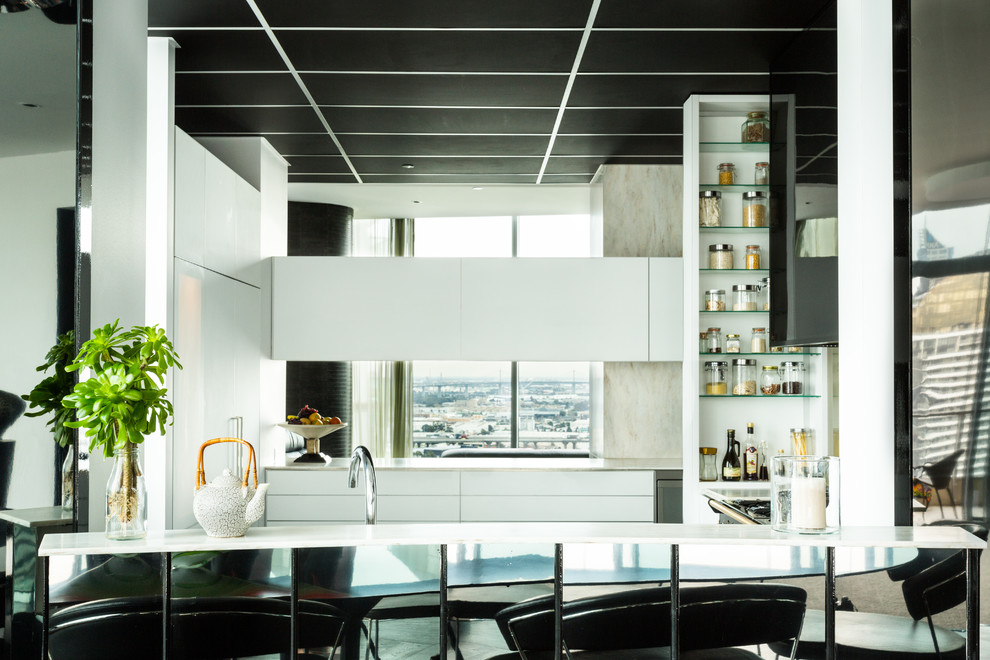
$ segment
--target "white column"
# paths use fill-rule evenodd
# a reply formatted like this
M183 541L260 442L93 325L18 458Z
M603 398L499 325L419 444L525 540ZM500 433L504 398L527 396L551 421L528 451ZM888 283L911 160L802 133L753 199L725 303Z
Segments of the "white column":
M841 350L839 370L839 419L841 454L842 524L847 525L893 525L894 451L893 323L893 190L891 8L890 0L838 0L838 10L839 292L839 339Z
M93 113L91 246L92 250L91 315L93 325L99 327L119 317L124 327L146 322L146 262L147 70L147 3L130 0L102 0L93 4ZM90 460L89 531L103 531L105 524L104 493L112 462L93 455Z

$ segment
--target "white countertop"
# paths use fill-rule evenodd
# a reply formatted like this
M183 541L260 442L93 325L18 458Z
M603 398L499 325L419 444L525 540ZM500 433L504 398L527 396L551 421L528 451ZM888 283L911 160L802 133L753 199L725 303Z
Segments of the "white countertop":
M430 458L374 459L375 470L400 470L411 469L434 470L540 470L561 471L574 470L581 471L604 470L682 470L682 459L603 459L581 458L502 458L484 457L482 458ZM265 470L347 470L350 460L347 458L335 458L330 465L306 464L289 464L285 466L266 466Z
M64 511L61 506L44 507L21 509L0 510L0 519L25 527L31 528L36 527L51 526L63 524L71 526L73 520L72 511Z
M151 533L144 539L129 541L111 541L101 533L49 534L44 538L39 550L40 556L237 550L254 549L356 546L507 543L525 544L578 543L784 546L867 547L985 548L985 542L957 527L846 527L831 535L797 535L773 531L769 526L656 524L648 523L472 523L468 524L408 524L374 525L344 524L317 526L251 528L243 538L212 539L200 530L179 530Z

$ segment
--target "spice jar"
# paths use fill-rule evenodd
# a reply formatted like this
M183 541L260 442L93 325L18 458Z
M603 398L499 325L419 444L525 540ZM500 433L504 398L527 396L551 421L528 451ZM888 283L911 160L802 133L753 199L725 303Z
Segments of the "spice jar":
M760 245L746 245L745 266L746 269L757 270L761 268L760 249Z
M743 194L743 211L742 226L751 228L756 227L763 227L767 226L767 194L761 191L748 191Z
M769 142L770 134L767 112L760 111L748 112L746 121L742 125L741 132L742 143L750 143Z
M736 334L726 334L726 353L740 353L741 349L740 335Z
M767 353L767 340L766 329L763 327L756 327L752 329L751 348L751 353Z
M707 332L701 330L699 338L699 353L707 353Z
M756 285L733 285L733 311L755 311L758 309L757 302L757 295L758 293Z
M735 167L733 163L720 163L718 166L718 181L719 185L731 185L734 183L735 175Z
M775 395L779 393L781 388L779 378L778 367L771 365L765 365L762 369L760 389L763 395Z
M726 307L725 296L725 290L721 289L713 289L711 290L707 290L705 296L705 311L725 311Z
M723 361L709 361L704 363L706 378L705 393L708 395L723 395L727 394L727 371L728 363Z
M765 162L757 162L754 167L754 185L769 185L769 163Z
M804 363L799 361L786 361L781 363L779 372L781 383L781 393L788 395L800 395L804 393L804 379L805 374Z
M721 329L716 327L709 327L706 337L706 353L723 353L722 346Z
M770 310L770 277L766 277L759 280L760 296L762 303L762 310Z
M756 359L738 358L732 360L733 370L733 384L732 395L754 395L757 393L756 376Z
M729 244L713 244L709 246L709 269L733 269L733 245Z
M790 431L792 443L792 453L796 456L803 456L812 455L812 439L810 429L798 428L791 428Z
M717 448L713 447L700 447L699 477L699 481L707 482L714 481L718 481L718 467L716 463L717 459Z
M699 193L699 225L703 227L718 227L721 223L721 192L712 190L706 190Z

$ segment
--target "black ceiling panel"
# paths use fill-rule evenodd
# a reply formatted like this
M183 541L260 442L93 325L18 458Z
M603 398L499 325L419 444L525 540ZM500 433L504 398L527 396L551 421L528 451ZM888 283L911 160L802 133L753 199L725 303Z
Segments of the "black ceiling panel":
M559 135L554 143L553 156L572 155L596 155L605 157L618 155L633 156L675 156L679 158L682 152L683 139L681 135L665 136L621 135L597 136L579 136Z
M293 64L298 71L491 72L554 72L569 73L581 38L581 32L402 31L279 31L275 33Z
M446 172L460 174L489 174L538 173L542 162L542 157L519 157L515 158L491 156L489 157L453 157L449 158L419 157L386 158L378 157L351 157L352 161L359 174L371 173L378 174L413 175L442 174ZM402 164L413 164L415 169L403 169Z
M483 133L505 133L516 134L537 133L550 135L557 110L483 109L475 110L443 108L439 109L405 108L346 108L324 107L323 111L331 126L337 133Z
M406 0L316 1L304 2L281 0L258 0L258 5L272 26L318 27L409 28L584 28L592 0L500 0L496 3L489 0Z
M684 2L631 2L627 0L602 0L595 22L595 28L772 28L805 27L831 0L802 0L798 1L776 0L691 0Z
M324 173L333 174L343 174L352 173L343 157L339 156L328 156L314 155L312 156L302 156L288 157L289 167L289 173L321 174Z
M593 174L602 163L604 159L600 157L583 158L579 157L568 157L564 158L551 158L548 162L545 174Z
M768 93L769 77L765 75L711 75L681 76L657 74L643 75L577 75L568 102L568 108L593 107L680 107L691 94L737 94Z
M542 183L547 184L585 184L590 183L594 175L595 174L589 174L575 175L571 174L557 175L551 175L545 174L542 180Z
M148 4L148 23L150 27L180 28L189 27L260 27L257 19L245 0L210 0L205 2L201 0L150 0Z
M267 134L261 134L282 156L295 155L339 155L339 151L327 133L322 131L317 133Z
M208 108L184 108L180 107L175 110L176 124L188 133L250 133L254 134L292 132L314 133L322 131L323 127L311 107L238 107Z
M368 183L411 184L500 184L536 184L537 174L464 174L452 173L448 175L407 175L375 174L361 175L363 180Z
M666 109L662 110L646 109L612 109L604 110L582 109L570 109L565 112L559 131L560 135L575 134L633 134L640 133L681 135L683 119L681 109Z
M304 105L309 106L308 102L294 78L287 72L275 73L178 73L175 87L176 105Z
M594 31L590 38L579 69L582 73L595 72L609 73L622 72L704 72L725 73L748 72L764 73L769 71L769 61L796 36L793 32L770 31L610 32Z
M436 156L453 155L476 156L544 156L550 137L542 136L436 135L419 136L403 135L339 135L338 137L347 153L352 156ZM280 152L286 154L295 152Z
M529 107L559 107L567 81L567 75L490 75L352 74L308 73L301 76L318 104L325 105L452 106Z
M357 179L351 174L347 175L336 174L327 174L321 175L303 174L295 175L290 170L288 179L290 183L357 183Z
M179 45L175 57L176 71L286 71L285 65L269 38L263 30L166 30L149 32L150 36L171 36Z

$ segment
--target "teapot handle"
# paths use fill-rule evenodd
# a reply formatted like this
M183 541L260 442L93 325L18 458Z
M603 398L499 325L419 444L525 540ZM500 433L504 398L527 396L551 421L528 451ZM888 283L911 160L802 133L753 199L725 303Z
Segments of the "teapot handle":
M196 491L202 485L206 485L205 473L203 459L204 451L207 446L221 443L232 442L240 443L246 445L249 451L249 456L242 482L242 487L247 487L249 474L253 471L253 478L255 490L258 486L257 469L257 463L253 446L248 442L240 438L226 437L220 437L205 441L201 446L199 452L198 457L196 479Z

